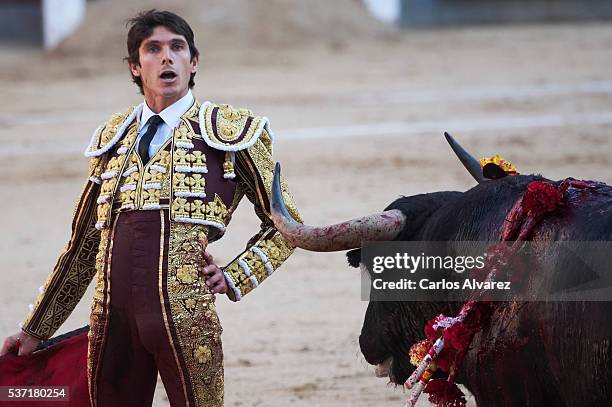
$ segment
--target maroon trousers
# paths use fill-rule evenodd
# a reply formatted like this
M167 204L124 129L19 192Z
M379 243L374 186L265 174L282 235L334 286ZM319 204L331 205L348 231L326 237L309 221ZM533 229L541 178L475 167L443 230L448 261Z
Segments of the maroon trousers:
M110 260L110 283L111 291L105 344L100 351L102 355L88 355L100 361L97 376L92 379L92 385L96 387L94 403L98 406L127 406L132 407L151 406L159 371L171 405L184 406L188 405L179 377L179 369L162 315L159 286L161 217L159 211L132 211L119 214L115 227Z

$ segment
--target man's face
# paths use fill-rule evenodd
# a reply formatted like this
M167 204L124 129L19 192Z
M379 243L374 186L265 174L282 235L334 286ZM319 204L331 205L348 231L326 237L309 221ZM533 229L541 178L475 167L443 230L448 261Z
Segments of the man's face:
M157 26L150 37L141 42L139 49L139 65L129 64L130 69L135 76L139 76L142 80L145 99L164 100L171 103L179 99L187 93L190 77L192 73L196 72L198 64L198 58L191 58L189 47L184 36L174 33L164 26Z

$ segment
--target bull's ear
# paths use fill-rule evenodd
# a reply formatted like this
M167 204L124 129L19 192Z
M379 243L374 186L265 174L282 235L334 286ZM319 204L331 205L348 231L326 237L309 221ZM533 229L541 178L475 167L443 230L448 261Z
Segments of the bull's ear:
M360 267L361 259L361 250L362 249L359 248L348 251L346 254L349 265L353 267L358 268Z
M519 174L516 168L508 161L504 159L498 155L496 155L489 158L483 158L479 161L482 166L482 172L484 177L488 179L494 180L503 178L510 175L517 175Z
M488 163L483 167L482 171L485 178L493 180L499 179L508 176L508 174L499 166L493 163Z

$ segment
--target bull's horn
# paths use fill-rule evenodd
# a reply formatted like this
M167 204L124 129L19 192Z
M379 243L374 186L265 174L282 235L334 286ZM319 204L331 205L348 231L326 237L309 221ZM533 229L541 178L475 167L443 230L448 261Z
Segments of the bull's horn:
M282 194L280 179L280 164L276 163L272 188L271 205L271 213L272 219L277 229L292 245L308 250L322 252L347 250L360 247L365 241L381 241L394 239L404 226L406 219L404 214L398 210L391 210L357 219L355 219L329 226L315 227L302 224L294 220L287 209Z
M475 179L479 184L487 179L483 175L479 162L464 149L461 146L449 133L445 132L444 135L447 141L459 159L468 171Z

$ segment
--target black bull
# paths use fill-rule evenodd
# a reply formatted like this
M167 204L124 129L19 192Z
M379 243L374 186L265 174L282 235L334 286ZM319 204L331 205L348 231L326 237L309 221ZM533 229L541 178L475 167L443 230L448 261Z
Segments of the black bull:
M479 406L596 406L612 404L612 302L514 302L497 307L491 323L475 338L464 362L460 379L474 395ZM398 199L389 208L404 211L408 220L398 239L429 241L440 240L497 241L506 214L535 176L516 176L483 183L465 193L443 192L420 195ZM359 341L362 353L369 364L377 365L392 357L390 376L395 383L402 384L414 369L408 361L407 350L414 343L424 338L423 328L429 320L439 314L455 316L461 304L425 302L369 302ZM532 240L612 241L612 187L599 185L593 190L569 190L569 205L548 216L535 231ZM558 279L581 278L569 275L549 275L529 276L536 279L552 279L554 285L566 285ZM351 263L355 265L359 252L348 252ZM552 263L557 259L543 259Z
M491 321L474 339L464 361L458 378L474 395L479 406L612 406L612 302L531 302L511 301L495 308ZM498 241L507 214L532 181L545 179L541 177L520 175L483 182L466 192L439 192L400 198L386 208L387 214L397 210L406 217L399 234L394 233L396 240L433 241ZM438 314L455 316L461 304L426 302L380 302L370 301L359 340L362 353L369 364L378 365L392 358L389 377L395 384L403 384L415 368L410 365L407 353L411 345L424 338L423 330L427 322ZM567 191L565 204L542 220L532 234L531 240L560 241L612 241L612 186L594 182L592 188L578 189L571 188ZM326 247L317 248L310 240L303 246L299 245L305 234L329 235L331 226L322 231L303 229L286 218L283 205L273 194L274 218L279 230L296 245L311 250L332 251L338 248ZM562 275L551 273L537 274L529 278L546 280L553 284L563 284L562 278L577 281L582 270L578 268ZM348 255L350 265L357 266L360 261L360 250L352 250ZM551 264L564 260L552 256L541 261Z

